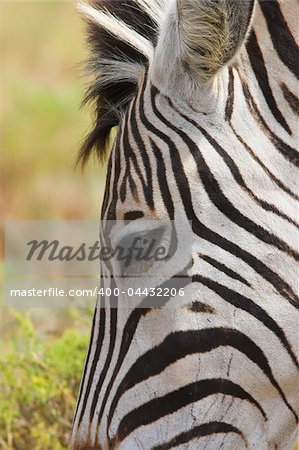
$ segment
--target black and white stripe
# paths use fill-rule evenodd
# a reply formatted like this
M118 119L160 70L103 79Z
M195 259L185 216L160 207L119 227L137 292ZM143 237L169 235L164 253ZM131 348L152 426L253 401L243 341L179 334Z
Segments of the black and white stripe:
M295 0L251 2L218 1L180 0L169 2L162 0L103 0L80 8L89 23L89 37L92 47L90 67L95 76L87 96L96 105L96 123L81 152L80 159L85 162L94 147L100 155L104 154L111 129L118 124L119 129L109 161L105 195L102 211L102 225L108 227L111 220L117 220L124 234L133 223L141 227L149 219L182 221L192 237L191 254L178 259L174 269L157 277L157 285L169 287L174 279L183 275L184 297L165 297L160 308L151 307L145 297L133 307L123 298L99 298L95 312L90 341L74 419L72 449L145 449L271 449L292 450L296 436L298 417L298 299L297 295L298 227L297 213L298 203L298 48L295 42L297 23L295 19L298 6ZM120 281L111 276L111 268L102 264L103 286L117 287ZM176 251L180 252L181 239L177 236Z

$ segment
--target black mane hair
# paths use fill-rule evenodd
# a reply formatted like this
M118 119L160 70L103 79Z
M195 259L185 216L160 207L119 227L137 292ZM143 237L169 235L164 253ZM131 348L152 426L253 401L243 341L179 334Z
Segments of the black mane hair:
M87 23L87 33L90 56L86 66L88 73L92 75L92 80L87 90L83 104L92 103L94 110L94 125L92 130L85 140L78 156L78 162L85 164L94 150L100 159L104 159L107 150L111 129L119 124L125 111L135 94L140 74L148 67L149 59L142 49L142 45L148 45L149 52L153 50L156 43L158 32L157 11L162 8L164 0L97 0L92 2L79 4L78 7ZM108 25L111 18L118 21L125 30L126 36L121 32L117 33ZM108 24L94 17L96 12L101 12L108 20ZM138 38L141 42L140 50L138 46ZM132 38L130 43L130 34Z

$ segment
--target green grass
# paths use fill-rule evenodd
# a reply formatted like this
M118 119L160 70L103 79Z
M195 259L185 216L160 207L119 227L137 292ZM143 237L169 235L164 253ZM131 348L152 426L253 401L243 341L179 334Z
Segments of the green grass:
M30 316L12 310L11 314L18 331L11 337L9 345L0 357L0 447L4 450L54 450L67 449L69 441L72 419L88 340L89 316L85 316L85 327L81 326L83 319L73 327L62 332L61 336L51 339L37 334Z

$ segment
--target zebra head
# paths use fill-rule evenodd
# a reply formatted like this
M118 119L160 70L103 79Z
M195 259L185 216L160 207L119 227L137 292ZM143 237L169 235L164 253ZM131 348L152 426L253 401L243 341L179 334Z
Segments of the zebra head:
M180 223L175 229L176 243L171 264L154 272L155 286L164 286L178 275L184 275L184 296L168 295L161 308L155 308L139 297L133 298L130 308L121 287L122 281L112 276L111 267L102 267L104 283L118 295L99 295L73 424L72 445L73 449L211 449L291 449L295 438L298 410L296 403L296 381L298 362L295 355L298 335L296 315L298 304L296 295L297 227L296 216L298 155L297 151L298 77L298 49L295 43L297 24L296 1L212 0L98 0L91 4L80 4L79 8L87 21L91 56L88 66L93 79L86 98L95 104L95 124L78 157L84 164L94 149L101 158L105 155L113 127L119 127L109 159L107 180L102 212L102 224L120 240L131 240L134 235L166 237L169 223ZM131 275L148 271L148 264L132 265Z

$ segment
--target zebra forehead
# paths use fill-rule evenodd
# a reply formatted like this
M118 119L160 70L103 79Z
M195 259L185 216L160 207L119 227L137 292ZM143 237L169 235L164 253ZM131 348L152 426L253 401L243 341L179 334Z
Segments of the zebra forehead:
M181 91L192 97L193 88L197 83L192 79L198 76L199 85L207 81L231 59L240 46L249 26L254 0L243 3L239 9L235 7L234 0L223 2L185 0L170 2L163 0L97 0L90 3L78 2L78 9L82 14L87 23L87 31L90 48L90 57L86 67L92 79L86 94L84 103L92 103L95 113L95 126L85 140L78 158L79 162L85 163L94 149L99 157L105 157L111 129L119 124L131 101L136 94L139 81L150 66L150 76L157 80L162 89L165 84L170 87L174 83L176 92ZM182 82L178 84L174 81L178 75Z

